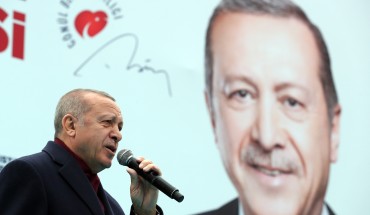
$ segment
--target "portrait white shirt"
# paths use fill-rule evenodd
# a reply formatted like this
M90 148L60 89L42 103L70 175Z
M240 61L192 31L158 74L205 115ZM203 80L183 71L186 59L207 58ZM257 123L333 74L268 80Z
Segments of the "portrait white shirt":
M238 215L245 215L244 213L243 206L240 201L240 199L238 203L239 207L239 211ZM322 215L329 215L329 213L328 208L324 205L326 204L323 204L323 208L321 214Z

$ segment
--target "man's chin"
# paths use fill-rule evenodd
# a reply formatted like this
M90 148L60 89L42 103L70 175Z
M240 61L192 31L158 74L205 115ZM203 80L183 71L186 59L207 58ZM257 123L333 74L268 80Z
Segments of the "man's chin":
M296 200L288 199L290 198L278 197L279 198L273 197L259 197L257 200L256 197L253 201L249 201L249 203L247 204L242 204L246 206L244 209L245 214L249 214L268 215L272 214L277 215L293 215L302 214L302 213L299 208L300 203Z
M112 160L110 158L106 158L101 164L101 166L103 169L110 168L112 164Z
M112 164L112 161L108 161L110 162L106 162L105 167L106 168L110 168Z

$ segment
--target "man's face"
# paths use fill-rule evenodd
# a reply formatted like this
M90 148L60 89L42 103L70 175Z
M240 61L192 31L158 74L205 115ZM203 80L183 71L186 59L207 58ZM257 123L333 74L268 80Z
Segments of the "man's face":
M86 162L93 172L97 173L105 168L109 168L111 166L111 162L117 149L118 143L122 137L120 131L122 128L123 122L120 110L116 103L108 98L96 94L90 93L86 95L86 96L92 109L84 115L83 119L79 119L79 123L76 123L75 152Z
M339 114L334 116L334 121L329 120L322 86L319 77L319 69L320 61L317 47L312 34L302 22L292 18L276 18L271 16L251 15L240 13L224 13L217 17L213 27L211 39L213 49L213 96L208 101L216 140L225 168L238 192L246 214L320 214L328 179L330 162L336 159Z

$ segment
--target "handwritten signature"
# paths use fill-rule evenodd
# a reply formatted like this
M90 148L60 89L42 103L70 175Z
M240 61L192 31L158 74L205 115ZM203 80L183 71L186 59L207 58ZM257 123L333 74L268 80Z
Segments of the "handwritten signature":
M160 69L159 70L149 66L145 65L141 65L137 63L134 63L134 59L136 55L139 45L139 39L136 34L130 33L126 33L119 35L104 44L88 57L74 72L74 76L79 76L80 70L88 63L99 53L114 43L122 39L128 38L132 38L134 41L134 47L132 51L131 55L127 63L126 68L127 71L135 70L138 72L142 72L146 71L151 72L155 74L160 74L164 75L166 82L167 87L169 96L172 97L172 93L169 74L168 74L166 70ZM146 63L150 62L149 58L146 62ZM107 69L110 66L106 65Z

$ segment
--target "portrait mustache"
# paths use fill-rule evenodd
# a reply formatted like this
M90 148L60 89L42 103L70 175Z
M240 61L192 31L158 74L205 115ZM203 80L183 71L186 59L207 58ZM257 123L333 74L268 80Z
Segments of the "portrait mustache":
M255 143L251 143L244 146L240 152L241 161L264 173L269 175L274 176L281 174L294 174L299 177L303 175L303 169L299 163L298 158L296 158L290 153L286 150L276 147L270 150L266 150L262 148L259 144Z

